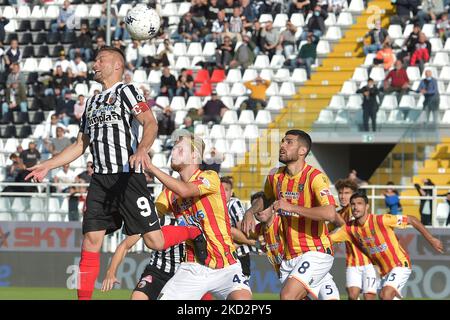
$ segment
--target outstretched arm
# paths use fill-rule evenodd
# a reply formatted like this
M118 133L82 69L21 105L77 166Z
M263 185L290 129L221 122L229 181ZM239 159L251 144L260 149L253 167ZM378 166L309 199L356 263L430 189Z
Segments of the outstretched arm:
M414 227L417 231L418 230L431 245L435 250L441 253L444 253L444 248L442 242L438 239L434 237L433 236L417 218L408 215L407 217L408 219L407 223Z
M317 207L309 208L301 207L297 205L289 203L285 199L281 199L273 202L273 210L277 211L281 209L281 210L285 211L309 218L313 220L320 221L324 220L329 221L334 221L336 213L335 206L333 205L328 205Z
M231 227L231 232L233 241L239 244L243 244L253 246L255 246L256 242L256 240L246 236L242 231L237 228Z
M119 283L116 277L117 268L121 263L125 257L128 251L137 243L140 238L140 235L133 235L128 237L122 241L118 247L117 247L106 274L106 276L102 284L101 292L110 291L114 286L115 283Z

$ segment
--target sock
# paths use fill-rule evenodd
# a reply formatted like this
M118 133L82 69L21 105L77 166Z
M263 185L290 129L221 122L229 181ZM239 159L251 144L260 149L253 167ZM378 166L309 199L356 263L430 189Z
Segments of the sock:
M213 296L212 294L208 292L209 293L204 294L202 298L200 299L203 300L214 300Z
M100 252L92 252L81 250L81 258L79 266L79 277L78 298L80 300L91 300L91 299L95 284L95 281L99 273L100 265Z
M165 241L164 242L164 246L163 251L173 246L183 242L187 240L194 239L202 233L200 229L196 227L188 226L176 226L169 225L161 227L161 230L163 233Z

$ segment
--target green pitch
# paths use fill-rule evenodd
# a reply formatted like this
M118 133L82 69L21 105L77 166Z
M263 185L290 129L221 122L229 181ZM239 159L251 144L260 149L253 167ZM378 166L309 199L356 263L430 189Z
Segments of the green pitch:
M76 290L70 290L63 288L37 288L15 287L0 287L0 300L75 300L77 295ZM131 294L131 290L121 290L117 289L104 293L98 290L94 291L93 298L95 300L128 300ZM254 300L278 300L279 298L278 294L254 294Z

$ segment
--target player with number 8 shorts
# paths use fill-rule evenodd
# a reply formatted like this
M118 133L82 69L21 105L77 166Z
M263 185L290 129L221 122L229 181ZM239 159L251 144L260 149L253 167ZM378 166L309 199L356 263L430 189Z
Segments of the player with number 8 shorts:
M280 299L297 300L304 299L308 293L321 286L321 282L331 269L334 260L332 247L325 221L335 221L337 215L335 201L329 189L329 180L324 174L306 163L305 159L310 151L312 143L310 136L302 130L289 130L282 139L279 154L279 161L286 166L271 170L266 181L264 191L266 198L273 204L266 209L270 215L274 212L280 216L285 244L284 256L280 268L283 285L280 294ZM249 230L254 230L255 225L253 216L264 210L263 203L260 201L246 212L243 223L243 232L249 234Z

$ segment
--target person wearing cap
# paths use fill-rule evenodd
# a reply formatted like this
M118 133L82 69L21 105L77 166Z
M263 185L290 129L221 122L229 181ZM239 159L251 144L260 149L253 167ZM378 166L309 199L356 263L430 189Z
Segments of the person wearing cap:
M212 90L211 99L202 108L198 109L198 115L202 117L203 123L213 122L216 124L220 123L223 115L228 109L224 103L218 98L216 90Z

